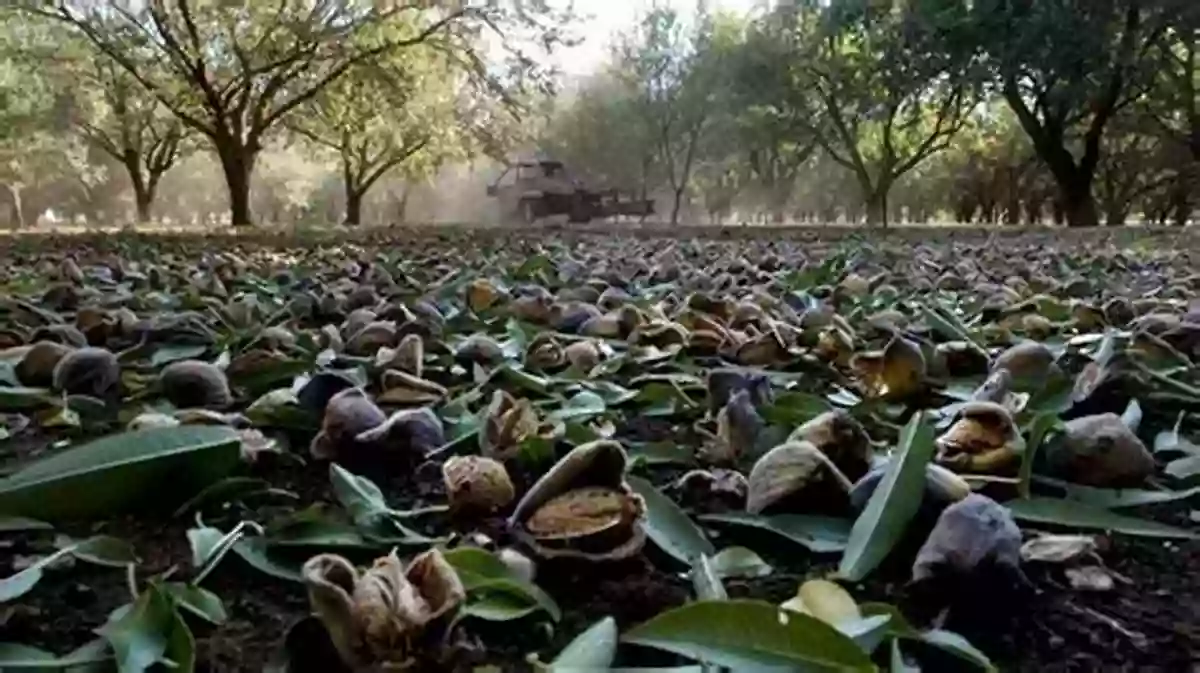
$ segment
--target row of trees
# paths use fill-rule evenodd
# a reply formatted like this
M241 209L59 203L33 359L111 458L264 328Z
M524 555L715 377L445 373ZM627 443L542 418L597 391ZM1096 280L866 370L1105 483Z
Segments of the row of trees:
M921 221L941 216L962 221L1037 222L1049 217L1075 227L1123 221L1136 212L1153 221L1189 219L1200 160L1200 109L1197 43L1200 38L1200 3L1189 0L781 0L768 10L750 18L699 11L691 22L667 6L653 9L619 41L604 71L582 83L571 100L556 111L545 130L543 145L592 179L667 198L672 222L687 208L720 219L733 213L828 221L840 215L881 225L902 216Z
M292 142L323 153L341 176L346 222L358 224L366 192L391 173L418 180L444 165L484 154L504 154L517 139L515 131L528 101L544 92L547 76L530 50L548 50L559 40L569 17L539 4L435 2L389 3L348 0L280 0L276 2L229 2L222 0L43 1L7 2L0 19L0 191L18 227L67 193L98 210L90 192L99 184L112 182L105 167L125 173L139 220L149 219L163 177L189 155L201 153L215 161L225 182L230 221L236 225L252 223L252 180L265 149Z

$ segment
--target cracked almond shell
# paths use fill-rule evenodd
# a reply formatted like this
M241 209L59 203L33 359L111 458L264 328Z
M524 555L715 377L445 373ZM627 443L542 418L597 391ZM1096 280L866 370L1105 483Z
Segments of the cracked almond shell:
M868 435L860 422L843 409L823 413L805 423L790 434L788 441L807 441L826 454L846 478L852 482L856 481L866 474L870 467L873 456Z
M704 452L707 459L713 462L726 464L735 462L740 456L754 448L757 439L764 426L764 422L754 406L748 390L743 389L735 392L717 415L717 430L715 442L707 446Z
M920 391L926 376L926 360L920 348L909 340L894 336L883 350L858 354L851 359L850 365L857 375L868 397L892 400L902 399Z
M334 554L322 554L312 557L303 565L301 573L313 612L324 627L344 664L353 671L374 670L375 665L387 670L421 667L420 660L438 657L427 649L444 646L444 631L451 625L445 620L466 600L466 590L457 573L438 549L430 549L404 564L394 552L375 560L371 567L361 571L346 559Z
M502 462L489 458L480 456L453 456L445 461L442 467L443 478L451 510L457 512L476 512L491 513L505 508L515 499L515 492L513 484Z
M1019 463L1023 442L1012 416L1007 408L993 402L976 401L964 404L958 412L952 425L934 441L938 450L936 462L955 471L984 474L1010 474Z
M641 524L646 512L642 499L631 491L624 478L629 459L620 444L610 440L600 440L578 446L562 458L533 485L517 505L508 523L518 538L537 555L546 558L571 558L593 561L603 561L627 558L640 552L645 540L645 532Z
M592 371L603 359L603 355L596 343L590 340L583 340L569 344L563 350L563 355L570 364L582 372L587 373Z

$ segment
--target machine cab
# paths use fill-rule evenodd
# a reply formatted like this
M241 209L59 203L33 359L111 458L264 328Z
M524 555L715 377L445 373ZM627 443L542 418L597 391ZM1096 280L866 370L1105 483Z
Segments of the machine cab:
M562 182L567 180L564 164L559 161L549 160L521 162L508 166L492 184L487 187L487 194L494 197L501 192L516 188L523 190L542 190L549 184L556 182Z

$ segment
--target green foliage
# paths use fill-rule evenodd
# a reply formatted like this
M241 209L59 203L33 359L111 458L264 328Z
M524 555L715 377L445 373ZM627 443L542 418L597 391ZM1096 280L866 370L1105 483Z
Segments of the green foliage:
M64 519L103 517L154 505L173 498L185 499L226 476L240 465L241 442L236 431L224 426L181 426L127 432L98 439L86 444L48 455L0 481L0 514L29 516L48 521Z

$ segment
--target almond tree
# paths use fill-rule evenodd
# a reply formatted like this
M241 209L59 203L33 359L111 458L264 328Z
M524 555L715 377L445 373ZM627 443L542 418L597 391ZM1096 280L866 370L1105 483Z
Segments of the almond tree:
M1085 227L1100 223L1092 186L1102 159L1104 133L1118 113L1147 92L1153 69L1152 51L1167 30L1171 0L1100 0L1081 2L1074 0L1040 0L1036 1L985 0L974 5L975 28L992 81L1014 113L1058 187L1059 202L1068 226Z
M98 181L104 171L87 164L86 150L70 132L69 103L45 68L29 58L29 54L55 47L58 37L42 23L13 15L3 22L0 31L0 186L8 203L9 221L19 229L31 223L42 208L36 197L42 187L65 175L78 178L77 185L86 187Z
M152 206L162 177L193 149L188 128L156 99L150 95L117 63L102 55L85 55L81 61L66 69L65 74L72 78L76 109L75 126L88 143L111 157L125 169L132 189L137 221L146 222L152 220Z
M949 146L955 134L964 126L975 103L971 54L956 39L965 19L965 7L957 3L856 2L843 0L817 7L785 6L774 18L781 23L777 34L786 47L777 63L791 87L784 101L805 111L797 117L828 156L853 173L861 191L868 225L888 225L888 195L898 179L934 154Z
M418 45L434 45L479 65L483 59L474 52L484 31L508 26L527 28L555 42L554 21L545 22L547 12L521 8L509 12L501 2L485 2L475 5L453 2L380 3L363 0L280 0L276 2L224 2L220 0L121 0L99 3L82 0L59 0L52 3L28 1L22 4L25 10L53 17L72 27L101 54L113 60L188 127L207 139L219 160L229 193L231 223L238 226L251 223L250 188L255 161L269 135L279 129L290 115L356 67Z
M631 99L641 131L655 150L657 164L664 175L672 196L670 224L677 223L705 135L710 130L713 117L715 89L720 84L713 51L713 22L704 14L694 18L695 25L685 25L679 13L670 8L656 7L644 16L633 31L624 36L618 47L615 66L618 76L632 93Z
M466 77L454 70L438 51L425 48L412 48L376 64L359 66L296 111L288 123L289 128L308 141L331 152L337 159L344 189L346 225L361 224L363 201L371 187L391 171L399 169L412 178L427 174L444 161L462 153L461 130L456 118L457 89L466 86Z

